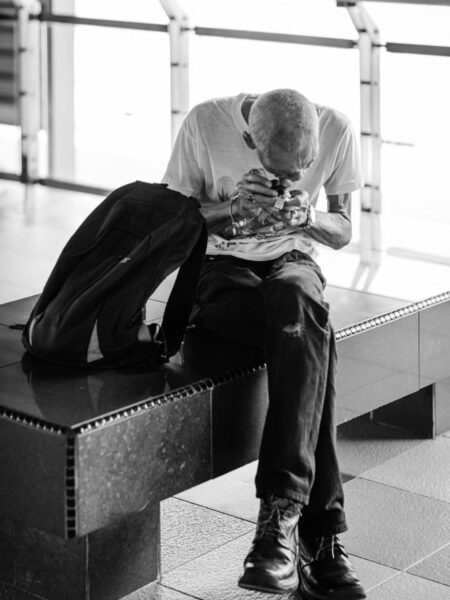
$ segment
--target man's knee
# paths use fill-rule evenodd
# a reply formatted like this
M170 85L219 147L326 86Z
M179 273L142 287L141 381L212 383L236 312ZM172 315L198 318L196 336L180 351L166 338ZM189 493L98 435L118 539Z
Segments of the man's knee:
M322 327L325 328L328 322L328 305L323 298L323 289L319 278L314 274L313 276L299 277L285 277L281 279L270 279L265 281L263 293L265 310L269 325L275 325L279 328L289 337L301 337L308 321L312 319Z
M263 296L268 303L275 302L275 303L292 302L307 305L311 302L316 303L322 303L323 299L323 286L317 274L310 269L303 269L291 274L286 274L282 277L270 277L265 280L262 287Z

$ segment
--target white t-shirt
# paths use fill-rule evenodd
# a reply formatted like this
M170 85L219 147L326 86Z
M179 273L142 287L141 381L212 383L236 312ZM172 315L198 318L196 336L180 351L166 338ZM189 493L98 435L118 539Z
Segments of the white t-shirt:
M243 138L244 131L248 131L248 126L242 114L241 107L247 93L232 97L219 98L207 101L194 107L187 116L178 134L167 169L162 181L170 188L197 199L202 203L228 200L243 175L252 169L262 167L255 150L249 148ZM319 154L300 181L291 187L308 191L312 205L316 204L322 185L327 194L340 194L361 189L363 182L356 138L349 119L341 113L328 107L316 105L319 113ZM270 237L261 239L256 236L227 239L217 234L209 234L207 254L231 254L249 260L268 260L277 258L286 252L296 249L311 255L315 255L315 244L306 231L297 230L287 233L282 231Z

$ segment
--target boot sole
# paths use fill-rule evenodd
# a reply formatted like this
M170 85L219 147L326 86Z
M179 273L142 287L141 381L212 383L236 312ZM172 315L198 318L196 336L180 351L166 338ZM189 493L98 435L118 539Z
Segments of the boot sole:
M290 592L296 591L298 587L298 578L295 574L291 579L287 580L281 581L261 571L253 571L249 573L247 572L239 579L238 584L241 588L276 594L284 594Z
M299 584L299 590L302 594L302 598L305 600L365 600L367 596L364 591L356 589L346 588L348 589L337 590L333 593L327 592L322 593L310 587L308 583L302 578Z

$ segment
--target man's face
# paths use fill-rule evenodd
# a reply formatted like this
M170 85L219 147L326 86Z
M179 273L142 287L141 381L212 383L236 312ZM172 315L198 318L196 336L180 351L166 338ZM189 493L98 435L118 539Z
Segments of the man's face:
M256 148L257 155L261 163L266 170L281 179L288 179L293 182L301 180L304 176L306 171L316 156L311 157L301 158L275 148L266 152L263 152Z

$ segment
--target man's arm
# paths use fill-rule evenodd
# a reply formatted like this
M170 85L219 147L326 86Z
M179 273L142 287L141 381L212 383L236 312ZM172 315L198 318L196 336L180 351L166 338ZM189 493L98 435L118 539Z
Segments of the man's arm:
M328 212L316 211L316 222L306 231L313 239L334 249L340 249L350 242L352 235L351 212L351 193L342 193L344 194L330 195L327 196Z
M259 215L263 209L264 205L272 207L278 193L271 187L271 183L269 179L259 174L253 170L243 175L242 179L238 182L235 194L230 198L219 203L213 202L203 202L200 210L206 221L209 233L219 233L231 225L232 221L237 221L249 219L253 219ZM272 224L262 227L257 231L266 231L276 230L282 227L282 223Z
M230 226L231 222L230 210L232 209L231 204L231 200L227 200L219 203L210 202L210 203L203 202L200 209L201 213L205 219L209 233L221 233L226 227ZM235 211L233 211L233 216L235 216Z

